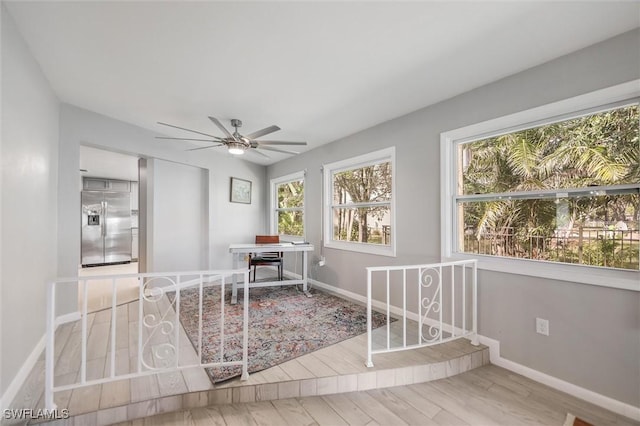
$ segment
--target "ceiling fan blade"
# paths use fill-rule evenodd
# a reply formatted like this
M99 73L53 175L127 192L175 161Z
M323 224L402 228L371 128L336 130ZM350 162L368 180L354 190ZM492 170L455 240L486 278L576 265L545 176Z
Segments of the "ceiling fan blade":
M194 148L188 149L185 151L193 151L207 149L224 145L225 144L218 144L216 145L209 146Z
M299 152L287 150L277 149L279 148L267 147L260 147L259 145L258 149L266 150L283 153L288 154L295 155L299 154Z
M220 128L227 137L233 140L237 140L224 126L219 120L214 117L208 116L209 119Z
M249 139L255 139L273 132L280 130L279 126L273 125L266 128L259 130L245 136Z
M249 150L249 152L255 153L260 155L266 158L270 159L271 157L257 149L251 149L253 150Z
M219 137L201 132L194 130L181 127L161 122L157 122L158 124L174 128L191 132L206 136L208 136L217 139L221 139Z
M260 145L307 145L307 143L306 142L302 142L284 141L271 140L265 141L261 140L259 141L254 141L256 142Z
M166 137L156 137L156 139L178 140L191 141L211 142L218 142L213 140L208 139L186 138Z

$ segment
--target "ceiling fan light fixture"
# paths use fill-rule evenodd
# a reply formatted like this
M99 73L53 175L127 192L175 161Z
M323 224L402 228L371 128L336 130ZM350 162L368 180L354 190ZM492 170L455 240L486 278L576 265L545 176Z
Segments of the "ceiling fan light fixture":
M220 137L206 133L162 122L158 122L158 124L194 133L208 137L207 139L199 138L186 138L155 136L159 139L166 139L190 141L205 142L210 143L206 146L200 146L195 148L187 149L187 151L192 151L225 146L230 154L236 156L243 155L245 151L250 150L267 158L271 158L256 148L261 148L265 150L279 152L292 155L298 154L299 152L275 148L273 145L307 145L307 142L300 142L273 140L258 140L256 139L282 129L275 125L273 125L251 133L247 135L243 135L238 132L238 128L242 126L242 121L237 119L232 119L231 123L235 130L232 134L216 117L208 116L209 120L215 124L224 134L227 137Z
M244 144L235 142L228 142L227 144L228 152L233 155L240 155L244 154L244 153L247 148L248 147Z

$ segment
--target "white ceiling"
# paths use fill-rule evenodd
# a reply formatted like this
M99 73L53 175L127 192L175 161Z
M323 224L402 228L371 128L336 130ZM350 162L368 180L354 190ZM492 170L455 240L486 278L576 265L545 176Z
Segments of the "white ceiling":
M268 139L307 140L309 149L448 98L640 26L640 3L607 1L565 2L532 1L472 2L417 1L331 2L205 2L166 1L120 2L4 1L57 95L62 101L172 136L191 137L188 133L158 126L157 120L222 136L206 115L218 116L229 129L230 118L241 118L245 134L277 123L283 130L268 136ZM265 165L287 157L270 151L271 161L252 154L246 159ZM191 147L185 142L175 142L176 151Z

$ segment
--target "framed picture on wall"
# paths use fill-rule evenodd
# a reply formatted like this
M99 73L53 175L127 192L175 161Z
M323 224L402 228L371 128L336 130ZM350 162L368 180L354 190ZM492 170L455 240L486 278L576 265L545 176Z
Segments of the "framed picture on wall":
M232 202L250 204L251 202L251 188L252 182L247 180L231 177L230 194L230 201Z

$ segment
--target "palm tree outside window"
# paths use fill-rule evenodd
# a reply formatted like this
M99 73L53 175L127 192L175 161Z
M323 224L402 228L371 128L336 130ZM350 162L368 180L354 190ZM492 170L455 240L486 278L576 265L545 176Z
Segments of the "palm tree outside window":
M526 259L639 271L640 247L639 217L640 213L640 167L639 110L638 101L610 107L600 111L481 139L463 141L456 144L455 199L456 234L455 251L461 253Z

